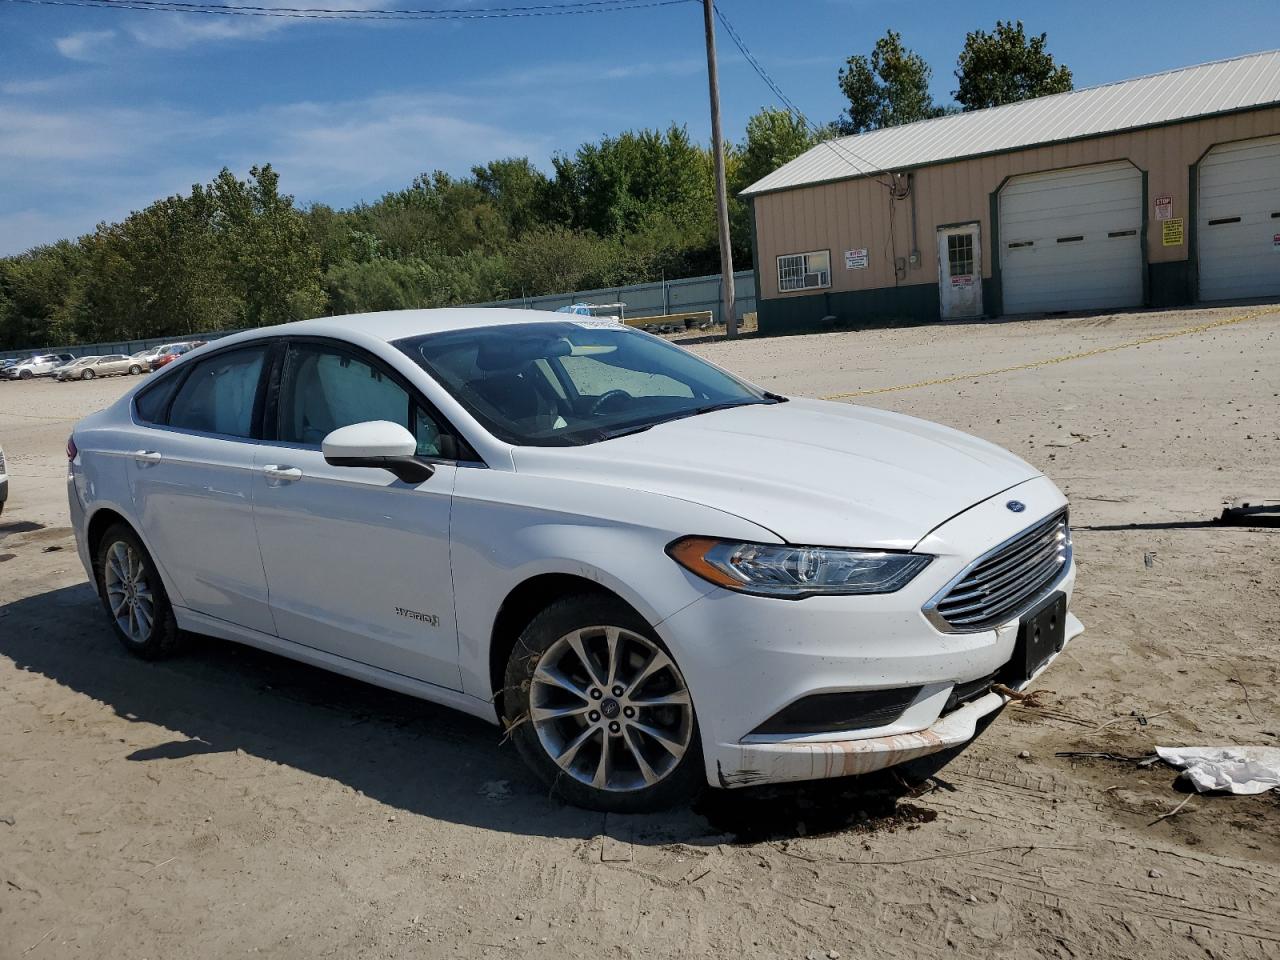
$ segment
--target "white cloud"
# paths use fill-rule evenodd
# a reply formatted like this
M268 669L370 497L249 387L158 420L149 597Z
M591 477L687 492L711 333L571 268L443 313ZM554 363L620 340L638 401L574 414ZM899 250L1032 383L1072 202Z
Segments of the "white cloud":
M508 155L546 156L552 145L547 135L524 133L522 120L502 121L509 108L505 98L479 99L420 91L325 102L301 102L266 107L245 113L207 114L164 107L108 108L56 106L45 109L0 104L0 185L0 256L20 252L35 244L89 232L100 220L116 220L160 198L212 179L223 165L243 177L252 164L270 162L281 175L282 188L303 203L319 200L345 205L406 186L416 174L439 168L462 174L473 164Z
M101 59L106 56L116 36L116 31L108 29L97 31L79 31L57 39L55 43L56 48L63 56L73 60L84 61L93 61Z
M178 50L202 43L232 40L257 40L289 27L317 22L311 19L280 16L258 16L175 14L174 15L136 18L128 29L130 36L140 44L156 48ZM348 10L373 10L390 5L393 0L344 0L337 7ZM255 0L254 7L297 7L296 0ZM352 20L347 22L348 26L373 25L375 21Z

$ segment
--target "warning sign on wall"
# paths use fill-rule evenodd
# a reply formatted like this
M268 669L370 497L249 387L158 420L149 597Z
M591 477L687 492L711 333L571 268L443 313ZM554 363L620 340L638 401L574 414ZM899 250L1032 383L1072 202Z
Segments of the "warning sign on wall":
M1161 196L1156 198L1154 202L1155 210L1155 217L1157 221L1164 221L1169 220L1172 216L1173 201L1171 196Z
M1178 246L1184 244L1184 221L1181 217L1164 220L1162 231L1162 242L1164 246Z
M868 265L868 250L864 248L845 251L845 259L846 269L866 269Z

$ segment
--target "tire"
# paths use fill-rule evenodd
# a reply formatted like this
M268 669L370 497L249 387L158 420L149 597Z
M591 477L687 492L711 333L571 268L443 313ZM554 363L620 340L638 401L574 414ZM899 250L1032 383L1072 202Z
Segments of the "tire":
M135 364L130 366L128 373L131 376L137 375L141 374L142 370L140 366Z
M29 380L33 378L33 373L29 370L22 370L19 374L19 379L24 380Z
M81 373L81 380L88 380L93 379L95 375L94 371L90 369L87 369Z
M94 558L98 592L116 636L129 652L145 660L155 660L178 653L181 637L163 583L149 554L133 530L125 524L115 524L106 531L99 544ZM144 618L149 608L151 625L147 628ZM134 587L129 586L131 576Z
M517 641L506 666L502 717L521 756L556 797L577 807L620 813L651 812L690 801L706 784L697 718L684 679L652 628L630 607L613 597L584 594L560 599L535 616ZM607 655L613 650L612 669Z

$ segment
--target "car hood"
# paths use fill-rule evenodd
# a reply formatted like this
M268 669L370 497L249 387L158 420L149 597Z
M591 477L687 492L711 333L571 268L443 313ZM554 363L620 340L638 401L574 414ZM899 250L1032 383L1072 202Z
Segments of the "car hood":
M986 441L937 424L877 409L824 401L795 399L784 403L741 407L663 423L644 432L580 447L519 447L513 453L516 471L643 490L698 503L742 517L768 529L789 543L909 549L939 524L977 503L1041 474L1018 457Z

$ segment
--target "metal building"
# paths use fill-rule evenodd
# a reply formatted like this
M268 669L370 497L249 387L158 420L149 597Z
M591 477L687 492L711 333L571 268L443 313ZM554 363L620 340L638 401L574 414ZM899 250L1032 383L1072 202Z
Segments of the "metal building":
M817 327L829 316L844 325L877 325L1017 314L1185 304L1200 301L1280 296L1280 51L1272 51L862 134L820 144L743 191L752 206L759 323L764 333Z

